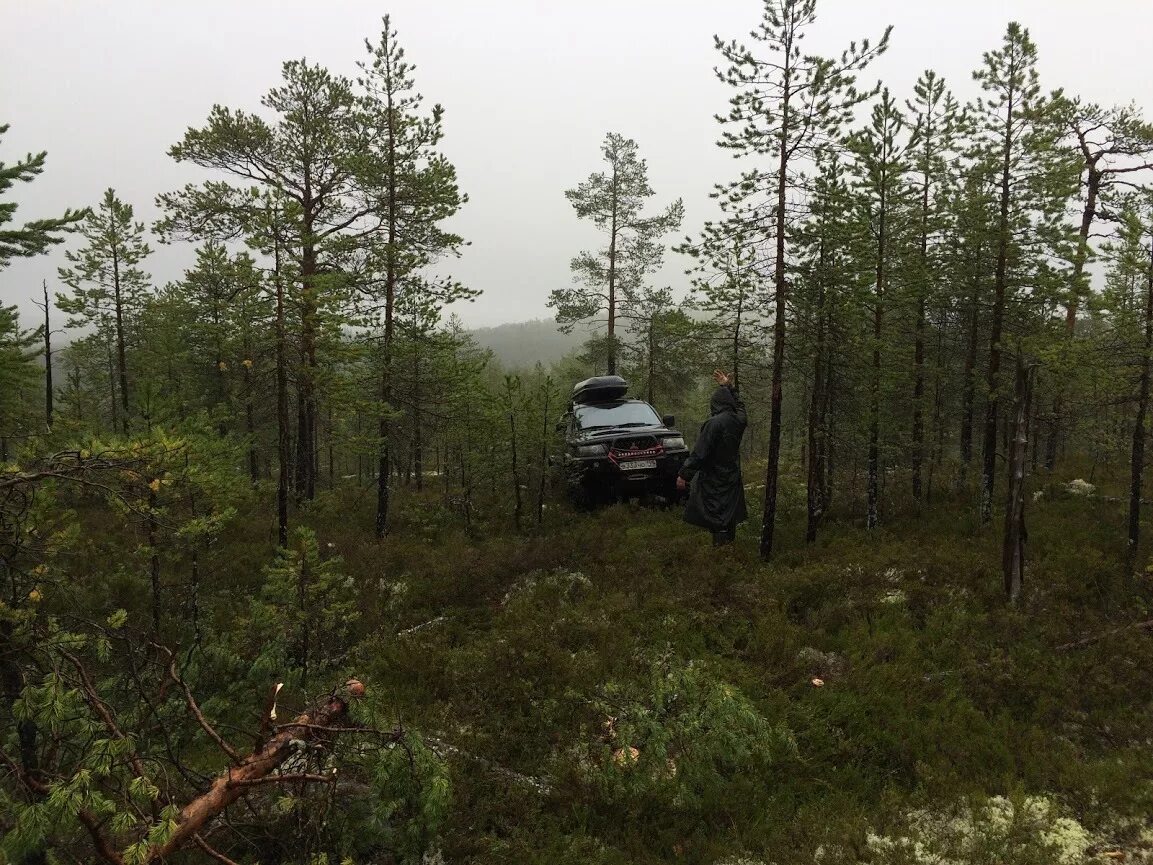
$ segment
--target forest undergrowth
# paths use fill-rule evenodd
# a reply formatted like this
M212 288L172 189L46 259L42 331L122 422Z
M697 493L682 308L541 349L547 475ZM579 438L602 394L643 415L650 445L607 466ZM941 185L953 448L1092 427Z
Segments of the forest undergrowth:
M371 684L387 717L448 743L452 798L437 836L447 862L713 862L742 854L753 861L948 861L882 842L911 833L925 814L988 808L991 796L1015 803L1011 831L985 828L984 853L967 850L960 861L1059 861L1045 834L1061 815L1085 830L1072 841L1079 862L1096 853L1140 848L1152 798L1148 683L1153 677L1148 630L1124 627L1150 618L1153 576L1125 586L1115 541L1124 522L1123 506L1075 495L1056 483L1044 488L1029 513L1030 561L1022 603L1005 607L999 569L1000 538L979 529L978 515L959 502L901 515L879 530L831 522L817 545L804 546L800 514L785 523L784 548L773 564L763 564L747 529L734 549L717 552L673 512L625 504L586 516L551 506L538 532L517 539L487 527L470 534L436 523L437 505L415 499L405 510L410 526L383 545L365 542L351 491L320 498L307 518L323 548L338 556L358 593L359 620L346 666ZM1027 817L1039 801L1048 809L1032 828ZM939 826L929 833L936 844L948 839Z

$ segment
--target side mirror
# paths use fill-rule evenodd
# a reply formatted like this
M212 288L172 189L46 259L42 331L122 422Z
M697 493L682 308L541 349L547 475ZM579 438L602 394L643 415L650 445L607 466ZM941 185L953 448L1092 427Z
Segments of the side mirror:
M666 415L662 417L662 423L666 428L671 429L675 426L675 415Z

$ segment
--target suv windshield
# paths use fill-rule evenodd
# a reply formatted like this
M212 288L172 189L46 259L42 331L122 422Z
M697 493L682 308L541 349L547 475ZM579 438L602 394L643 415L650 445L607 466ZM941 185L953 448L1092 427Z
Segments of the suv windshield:
M583 430L628 426L660 426L661 420L651 406L643 402L623 402L617 403L582 405L575 407L575 413L578 427Z

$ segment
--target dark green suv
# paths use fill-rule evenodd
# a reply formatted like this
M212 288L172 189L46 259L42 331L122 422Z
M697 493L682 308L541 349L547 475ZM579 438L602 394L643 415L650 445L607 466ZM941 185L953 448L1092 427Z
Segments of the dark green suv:
M563 470L570 499L578 506L588 507L624 499L657 496L670 503L681 499L676 487L677 475L688 453L682 433L675 429L673 416L662 417L645 401L627 397L628 382L618 376L602 376L585 380L575 386L568 410L557 428L564 433Z

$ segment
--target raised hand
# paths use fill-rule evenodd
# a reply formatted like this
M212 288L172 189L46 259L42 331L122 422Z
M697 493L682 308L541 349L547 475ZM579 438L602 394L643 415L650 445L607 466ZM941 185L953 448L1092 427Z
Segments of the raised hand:
M732 383L730 377L724 372L719 369L713 371L713 377L719 386L728 386Z

